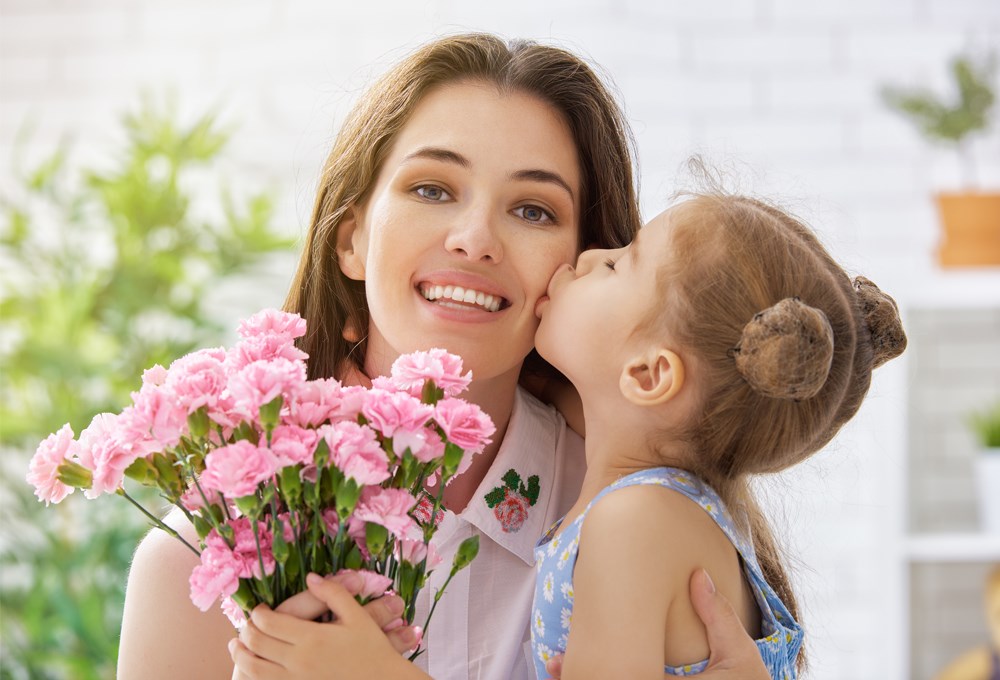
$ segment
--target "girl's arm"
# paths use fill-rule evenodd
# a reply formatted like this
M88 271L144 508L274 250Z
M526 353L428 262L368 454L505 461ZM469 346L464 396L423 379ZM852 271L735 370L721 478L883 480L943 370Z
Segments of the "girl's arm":
M717 591L709 575L704 569L698 568L691 575L689 595L693 606L699 618L705 627L711 652L709 663L705 670L698 676L699 680L771 680L771 677L753 640L746 631L735 610L726 598ZM554 680L561 680L563 656L559 655L548 662L545 667Z
M188 578L193 568L199 564L198 557L177 540L158 529L153 529L142 540L135 553L129 573L123 617L117 672L119 680L171 680L177 678L227 679L231 677L232 663L227 652L227 642L235 636L234 628L218 607L202 612L191 602ZM197 545L196 531L178 514L166 517L166 523L179 531L190 544Z
M589 510L580 535L580 548L574 571L574 605L566 653L563 661L562 680L595 680L613 677L629 678L633 680L661 680L664 672L664 640L668 610L675 596L671 576L671 551L659 537L664 533L664 523L657 502L668 496L662 490L632 486L609 494Z
M428 676L400 655L399 647L415 647L420 640L412 629L398 629L387 636L364 608L357 604L352 594L335 579L324 579L314 574L307 576L308 592L334 613L335 621L328 623L318 623L279 613L261 605L252 612L250 620L238 639L231 642L229 648L241 679L252 680L292 680L298 678L392 678L402 680L429 680Z

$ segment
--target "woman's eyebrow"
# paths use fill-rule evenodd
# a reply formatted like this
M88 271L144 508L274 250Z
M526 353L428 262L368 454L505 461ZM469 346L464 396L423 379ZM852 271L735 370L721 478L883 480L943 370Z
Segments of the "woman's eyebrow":
M439 147L421 147L404 157L402 163L415 159L425 159L434 160L456 164L466 168L471 167L471 162L466 158L460 154L451 150Z
M569 195L571 199L575 202L575 198L574 193L569 184L558 174L551 171L540 169L530 169L513 172L509 178L515 180L542 182L554 184L564 189Z

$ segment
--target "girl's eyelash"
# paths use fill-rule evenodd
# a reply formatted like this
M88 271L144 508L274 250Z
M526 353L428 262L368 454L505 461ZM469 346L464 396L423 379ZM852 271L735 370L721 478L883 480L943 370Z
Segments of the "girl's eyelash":
M615 270L615 262L616 261L609 258L607 259L606 259L604 263L606 267L613 271Z

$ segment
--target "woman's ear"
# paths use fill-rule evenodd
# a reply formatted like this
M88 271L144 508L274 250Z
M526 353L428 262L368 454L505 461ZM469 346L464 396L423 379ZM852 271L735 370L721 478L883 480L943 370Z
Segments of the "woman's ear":
M355 205L347 208L337 228L336 248L338 263L343 274L351 279L361 281L365 280L365 257L367 246L363 229L359 227L360 211Z
M638 356L627 362L621 373L619 386L624 398L639 406L651 406L664 403L674 397L684 385L685 373L683 361L675 352L664 348L656 348L643 355Z

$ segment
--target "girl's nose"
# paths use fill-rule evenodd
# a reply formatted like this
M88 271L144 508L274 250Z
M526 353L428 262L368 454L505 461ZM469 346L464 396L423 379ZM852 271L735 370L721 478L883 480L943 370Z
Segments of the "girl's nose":
M582 251L578 258L577 263L575 268L578 275L582 275L593 269L596 264L607 258L609 250L595 248Z
M493 216L487 208L465 210L456 217L456 222L446 235L445 246L448 251L464 255L474 261L483 261L495 264L500 262L503 257L503 246L497 230L497 225Z

